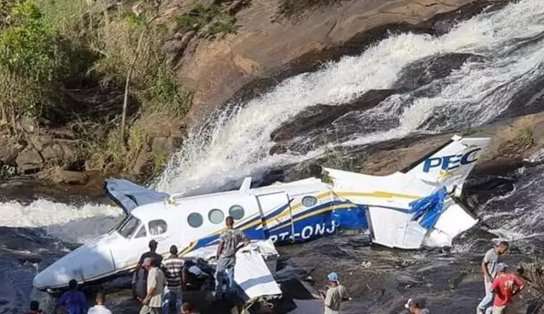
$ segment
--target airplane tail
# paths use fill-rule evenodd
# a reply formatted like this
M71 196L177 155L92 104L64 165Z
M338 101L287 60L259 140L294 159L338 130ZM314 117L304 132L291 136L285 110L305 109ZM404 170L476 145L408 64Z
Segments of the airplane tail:
M445 186L450 193L453 192L458 196L462 190L462 186L467 177L474 167L477 161L489 143L490 138L464 138L456 135L452 137L451 141L438 148L438 149L419 160L402 172L412 175L428 183Z

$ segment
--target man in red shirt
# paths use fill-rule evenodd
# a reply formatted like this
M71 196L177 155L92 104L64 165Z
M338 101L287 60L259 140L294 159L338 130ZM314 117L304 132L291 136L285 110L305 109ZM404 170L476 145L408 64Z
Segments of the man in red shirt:
M497 266L497 275L492 283L491 289L495 294L493 305L493 314L506 314L509 307L512 302L512 297L522 290L524 287L524 282L514 275L506 272L507 268L507 265L503 263L499 263Z

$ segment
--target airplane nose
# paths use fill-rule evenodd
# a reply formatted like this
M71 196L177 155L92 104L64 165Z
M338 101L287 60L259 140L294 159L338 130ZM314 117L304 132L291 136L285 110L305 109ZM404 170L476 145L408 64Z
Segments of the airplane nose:
M98 245L84 245L79 248L69 253L52 264L36 275L33 281L33 285L40 290L45 290L49 288L63 288L68 286L68 282L72 279L76 280L80 283L91 281L105 276L113 272L115 269L109 248Z

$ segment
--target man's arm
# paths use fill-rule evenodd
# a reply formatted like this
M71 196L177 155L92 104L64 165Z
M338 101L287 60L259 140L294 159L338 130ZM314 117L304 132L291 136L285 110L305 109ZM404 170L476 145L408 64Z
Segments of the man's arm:
M221 237L219 241L219 243L216 254L216 258L219 258L222 252L224 247L224 243Z
M150 270L150 271L148 275L148 287L147 294L143 301L141 302L144 304L148 304L151 298L155 293L157 286L156 273L156 269Z
M485 278L489 279L491 282L491 275L489 272L488 268L489 260L488 258L489 250L485 255L481 263L481 268Z
M329 288L326 293L325 299L324 301L325 307L329 307L330 308L332 301L332 290Z
M514 280L516 287L513 292L513 296L514 295L518 293L524 289L525 285L523 281L516 276L515 275Z

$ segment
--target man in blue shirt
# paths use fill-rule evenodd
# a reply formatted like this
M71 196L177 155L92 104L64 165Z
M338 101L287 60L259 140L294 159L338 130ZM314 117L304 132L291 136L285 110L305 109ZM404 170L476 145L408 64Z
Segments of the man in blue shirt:
M62 295L56 302L54 313L56 313L58 307L62 306L66 309L68 314L83 314L87 313L88 306L87 305L87 301L85 296L82 292L77 290L77 281L73 279L69 281L69 290L63 293Z

